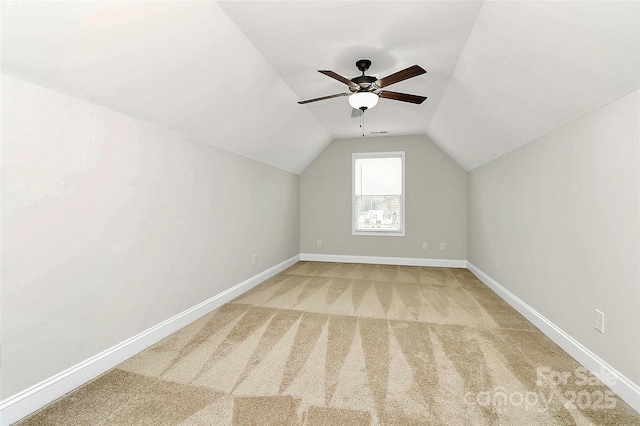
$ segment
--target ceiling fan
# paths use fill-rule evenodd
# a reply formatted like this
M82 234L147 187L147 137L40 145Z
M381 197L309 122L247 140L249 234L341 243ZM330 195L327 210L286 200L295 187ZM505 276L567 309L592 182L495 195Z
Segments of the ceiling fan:
M382 89L392 84L426 73L424 69L417 65L412 66L380 79L365 74L371 65L371 61L367 59L361 59L356 62L356 66L363 74L350 80L332 71L326 70L319 70L317 71L337 80L347 85L350 93L341 93L297 102L303 104L344 96L349 96L349 103L354 109L364 111L373 107L377 104L379 98L391 99L409 103L420 104L427 98L423 96L395 92Z

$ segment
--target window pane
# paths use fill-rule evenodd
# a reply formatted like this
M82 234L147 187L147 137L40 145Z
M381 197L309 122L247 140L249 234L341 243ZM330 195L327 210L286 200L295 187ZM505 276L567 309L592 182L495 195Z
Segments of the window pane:
M356 229L361 230L401 230L401 212L400 207L402 198L398 195L358 195L356 198L356 216L357 224Z
M360 158L354 157L354 227L354 231L391 232L399 232L403 230L402 193L402 159L401 154L391 152L389 156L382 156L378 153L369 158ZM373 154L361 154L365 157Z
M401 157L394 157L390 158L366 158L356 159L355 165L356 169L355 183L356 195L379 195L383 194L390 195L401 195L402 178L401 161Z

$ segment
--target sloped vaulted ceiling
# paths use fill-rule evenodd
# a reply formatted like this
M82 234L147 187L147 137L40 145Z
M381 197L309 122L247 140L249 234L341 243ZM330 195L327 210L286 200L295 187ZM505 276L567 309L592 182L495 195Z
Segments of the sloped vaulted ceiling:
M296 97L259 52L214 1L31 1L2 2L2 70L7 73L169 129L198 140L295 173L301 173L332 139L309 111L297 107Z
M491 1L484 4L447 88L427 131L460 165L469 170L533 140L558 127L640 88L640 2L590 1L509 2Z
M347 91L342 84L316 72L326 68L350 78L359 74L354 62L364 57L373 60L369 75L383 76L417 63L429 73L394 85L392 90L429 96L421 106L384 99L364 116L366 133L385 131L395 134L426 134L468 171L640 87L640 3L636 1L396 1L390 2L368 1L133 1L83 1L2 2L2 71L162 126L204 142L300 174L332 139L361 136L358 118L353 118L345 97L300 106L295 101Z
M419 106L384 100L365 115L365 123L370 131L386 130L393 134L426 134L466 170L470 170L558 127L639 88L640 70L640 1L450 1L256 2L220 1L221 6L245 33L301 100L344 90L341 84L317 73L316 69L330 69L349 78L359 74L353 63L362 56L374 61L369 74L383 76L410 65L419 64L427 70L427 74L393 86L391 90L425 95L429 98ZM333 137L357 137L359 130L344 98L312 103L308 108Z

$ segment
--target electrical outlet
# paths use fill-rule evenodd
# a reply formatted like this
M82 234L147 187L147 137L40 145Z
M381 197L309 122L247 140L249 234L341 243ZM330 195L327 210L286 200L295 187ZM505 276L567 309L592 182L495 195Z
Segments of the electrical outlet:
M495 258L494 268L497 270L499 269L499 263L498 258Z
M442 251L446 250L446 243L441 243L440 248L441 252Z
M257 262L257 256L256 254L252 254L252 263L254 266Z
M594 326L596 330L602 333L604 333L604 313L596 308L595 313L595 322Z
M422 249L425 250L428 248L428 245L425 241L422 245Z
M322 245L322 241L321 239L317 239L317 247L323 246Z

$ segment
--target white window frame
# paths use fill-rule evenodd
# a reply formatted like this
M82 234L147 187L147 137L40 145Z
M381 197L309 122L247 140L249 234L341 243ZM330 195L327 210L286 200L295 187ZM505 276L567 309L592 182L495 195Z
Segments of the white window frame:
M405 196L406 192L405 181L405 151L394 151L390 152L374 152L352 153L352 207L351 211L352 225L352 235L356 236L373 236L404 237L406 228L405 220L406 216L405 211ZM357 159L380 158L395 158L401 158L401 199L400 203L401 207L401 230L395 230L382 229L378 230L356 230L356 193L355 189L356 181L356 175L355 164Z

